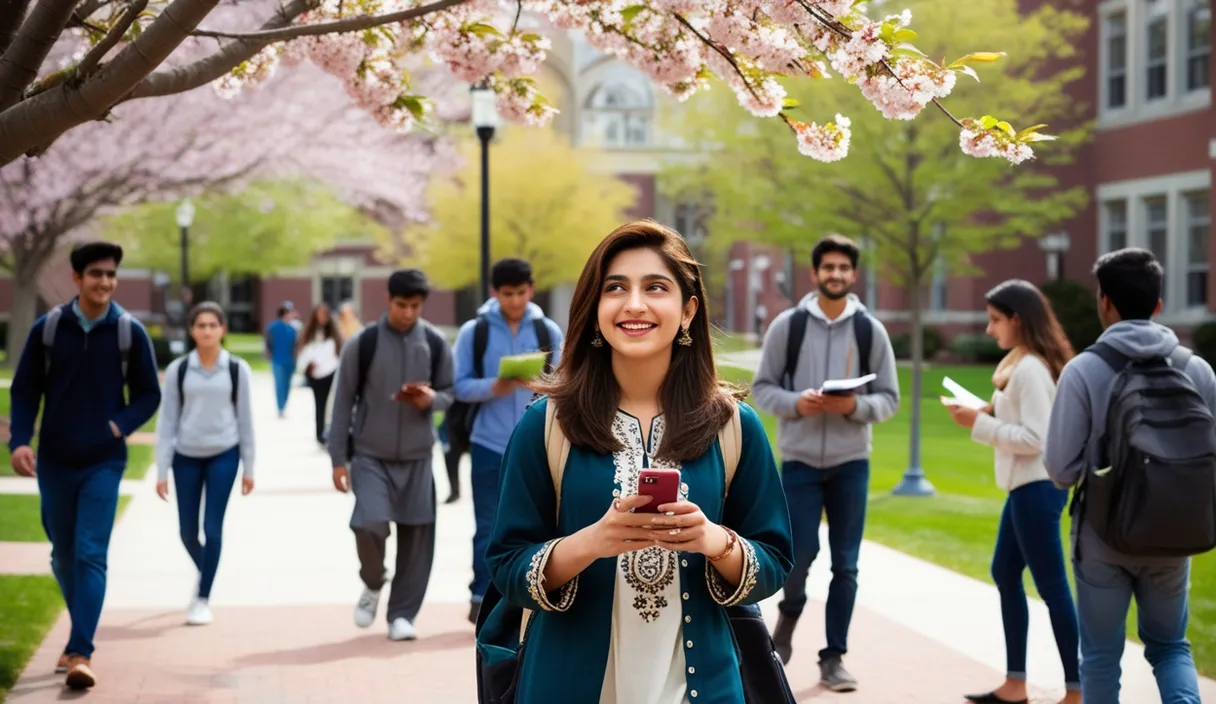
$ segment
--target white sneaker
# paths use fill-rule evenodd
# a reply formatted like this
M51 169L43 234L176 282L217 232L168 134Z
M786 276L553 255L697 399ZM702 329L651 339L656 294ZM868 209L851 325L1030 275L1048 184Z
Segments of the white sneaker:
M187 624L195 626L211 624L213 618L213 614L209 607L208 601L204 599L195 599L190 605L187 612Z
M365 588L360 597L355 608L354 616L355 624L361 628L366 628L372 625L375 620L378 608L378 604L380 599L380 591L374 591Z
M396 618L390 625L388 638L395 641L411 641L417 639L417 631L411 622L404 618Z

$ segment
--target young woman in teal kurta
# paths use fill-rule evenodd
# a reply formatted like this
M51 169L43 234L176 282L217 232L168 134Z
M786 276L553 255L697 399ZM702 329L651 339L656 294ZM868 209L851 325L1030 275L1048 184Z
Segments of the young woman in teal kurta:
M740 403L741 451L738 468L727 492L722 451L715 440L718 431L730 418L735 400L720 389L713 365L698 268L679 235L653 223L633 223L609 235L592 256L574 294L567 345L555 377L537 387L550 395L534 404L519 423L505 453L498 516L486 557L493 581L506 601L533 611L515 701L530 704L659 704L744 703L738 657L725 606L757 603L780 590L794 559L788 513L767 436L754 410ZM648 500L637 496L638 473L648 466L681 471L680 501L659 507L658 515L630 512ZM557 404L557 419L572 445L564 470L558 502L546 455L545 416L549 403Z

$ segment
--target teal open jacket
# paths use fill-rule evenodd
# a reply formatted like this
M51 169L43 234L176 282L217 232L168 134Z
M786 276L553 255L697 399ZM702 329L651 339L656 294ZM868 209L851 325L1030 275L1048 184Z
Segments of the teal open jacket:
M546 457L544 433L546 399L530 407L516 428L504 455L497 518L486 556L492 579L505 601L534 612L521 669L516 701L531 704L598 704L609 650L617 559L599 559L568 584L553 592L543 593L538 585L545 558L559 540L597 521L606 511L617 486L613 456L573 446L563 476L560 515L555 517L555 492ZM743 580L737 588L724 581L702 554L680 553L679 572L688 693L694 703L744 704L736 646L724 606L758 603L780 590L793 564L793 546L787 505L767 435L753 408L741 403L742 457L726 498L722 453L716 442L699 458L683 464L682 480L688 487L688 500L698 505L708 519L736 530L744 556ZM518 641L518 622L504 623L498 608L487 619L478 641L514 644Z

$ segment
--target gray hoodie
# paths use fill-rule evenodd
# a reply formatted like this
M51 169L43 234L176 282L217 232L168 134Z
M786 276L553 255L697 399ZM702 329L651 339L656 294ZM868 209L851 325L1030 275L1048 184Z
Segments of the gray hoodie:
M445 339L435 378L431 379L432 361L425 330L430 324L421 319L407 334L388 326L386 315L375 324L378 328L375 352L367 376L365 388L356 409L355 402L358 373L358 349L360 336L366 332L366 328L344 343L337 377L328 450L334 467L347 465L348 431L354 414L354 444L357 453L382 460L400 462L430 458L435 440L432 412L447 410L453 402L453 368L451 350ZM432 408L420 411L411 405L394 400L394 396L407 382L429 382L435 393Z
M852 415L821 414L801 418L795 408L801 391L820 387L826 380L858 377L860 368L852 320L853 314L866 308L855 295L849 294L844 312L834 320L828 320L818 305L818 293L811 293L798 304L810 312L792 391L782 386L792 308L775 317L765 336L760 364L753 381L753 392L757 407L779 416L778 443L783 460L794 460L817 468L830 468L846 462L869 457L871 450L871 424L886 421L896 414L900 401L895 358L885 327L871 315L874 332L868 367L878 377L868 386L867 393L856 395L857 407Z
M1111 389L1116 373L1094 353L1081 353L1068 363L1061 374L1043 448L1044 465L1056 485L1065 488L1077 485L1085 472L1097 467L1102 453L1096 441L1104 434ZM1099 339L1133 360L1170 355L1179 343L1173 330L1151 321L1132 320L1119 322L1106 329ZM1186 558L1135 558L1118 553L1103 543L1087 522L1080 527L1074 519L1072 529L1074 545L1079 545L1082 558L1130 567L1181 564ZM1196 354L1185 369L1211 410L1216 414L1216 379L1209 364Z

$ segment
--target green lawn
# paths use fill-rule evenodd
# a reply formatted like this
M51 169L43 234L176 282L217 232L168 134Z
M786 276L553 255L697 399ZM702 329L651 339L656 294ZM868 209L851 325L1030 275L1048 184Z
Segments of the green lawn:
M45 542L47 539L41 523L39 496L34 494L0 494L0 542ZM128 494L119 497L115 521L122 515L131 498Z
M153 463L155 450L153 445L132 444L128 446L128 466L123 478L135 480L143 479ZM0 477L11 477L16 475L11 466L9 453L6 446L0 453Z
M51 575L0 575L0 701L4 700L7 692L16 681L25 665L54 623L64 606L58 586Z
M269 363L264 354L265 344L262 336L254 333L229 333L225 340L225 346L231 353L245 360L256 371L264 371L269 370Z
M994 483L992 449L971 441L966 431L954 425L940 403L941 379L947 375L981 397L991 389L990 367L940 367L925 369L922 399L922 466L938 493L932 498L895 497L890 493L908 465L910 369L899 368L903 407L894 419L874 427L870 499L866 524L866 538L990 583L989 566L1005 495ZM1199 669L1206 675L1216 676L1216 552L1193 559L1189 634ZM721 367L722 374L731 381L750 382L751 372L733 367ZM762 412L761 416L776 450L776 419ZM1136 638L1134 607L1129 617L1128 637ZM1063 517L1061 531L1066 546L1070 519ZM1027 573L1027 593L1037 594Z

